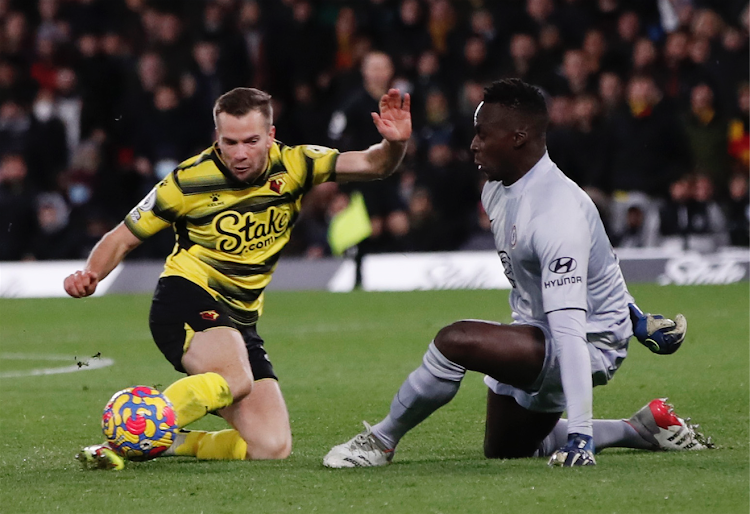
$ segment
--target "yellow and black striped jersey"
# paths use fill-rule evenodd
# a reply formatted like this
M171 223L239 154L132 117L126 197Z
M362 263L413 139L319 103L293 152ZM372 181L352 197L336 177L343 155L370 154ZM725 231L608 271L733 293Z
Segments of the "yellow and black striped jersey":
M275 140L270 150L266 170L252 183L241 182L234 177L223 162L216 144L203 152L185 161L155 187L126 217L124 223L136 237L143 240L171 225L176 233L176 243L173 251L167 259L162 276L181 276L201 286L226 307L235 321L242 324L254 324L263 310L263 291L270 281L282 250L289 240L292 228L300 212L302 196L315 185L335 179L335 164L339 154L337 150L313 145L287 146Z

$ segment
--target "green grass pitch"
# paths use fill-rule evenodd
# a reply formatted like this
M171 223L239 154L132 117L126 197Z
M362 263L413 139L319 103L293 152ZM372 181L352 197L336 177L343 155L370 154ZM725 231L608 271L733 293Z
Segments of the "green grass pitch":
M670 396L680 415L693 417L720 446L716 451L671 453L608 450L599 455L597 467L589 469L549 469L543 460L492 461L482 458L485 390L480 376L470 373L456 398L403 439L391 466L373 469L327 470L320 462L329 448L360 432L362 419L376 422L386 414L391 398L407 374L419 363L426 346L439 328L462 317L509 321L507 291L448 291L401 293L270 293L259 328L276 368L291 414L294 443L293 455L283 462L201 462L183 457L128 464L123 472L83 471L72 457L81 446L101 441L100 416L104 404L114 391L137 384L166 386L178 377L153 344L146 324L150 298L142 295L86 299L0 300L0 375L14 371L73 364L99 353L116 361L112 367L58 375L0 379L0 513L92 512L229 513L323 512L464 513L745 513L749 512L749 386L748 283L729 286L665 287L638 284L630 288L643 309L671 315L681 311L689 318L689 339L677 355L657 357L633 341L629 357L611 384L595 390L594 413L599 418L627 417L655 396ZM210 416L195 425L210 429L224 428L223 420ZM8 354L39 356L32 360L7 359ZM70 357L68 362L43 360L51 355Z

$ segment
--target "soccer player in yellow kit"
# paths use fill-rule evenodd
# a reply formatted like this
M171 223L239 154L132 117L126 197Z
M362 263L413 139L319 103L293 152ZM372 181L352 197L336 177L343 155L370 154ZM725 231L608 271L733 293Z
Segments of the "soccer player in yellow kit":
M117 227L104 236L92 251L84 269L69 275L64 282L65 291L76 299L94 294L99 281L108 275L141 241L170 226L175 230L176 244L166 263L154 295L149 322L156 345L177 370L188 374L163 391L173 404L181 428L215 410L234 428L217 432L181 431L166 454L194 456L203 459L284 459L291 453L292 441L287 409L276 377L255 326L263 308L264 292L300 211L302 195L321 182L381 179L391 174L402 161L411 132L410 97L392 88L380 100L378 113L372 113L373 122L384 140L364 150L340 153L334 149L311 145L287 146L275 140L270 94L251 88L237 88L219 97L213 110L218 141L202 153L183 162L142 200ZM94 467L121 469L123 461L104 444L85 447L78 458Z

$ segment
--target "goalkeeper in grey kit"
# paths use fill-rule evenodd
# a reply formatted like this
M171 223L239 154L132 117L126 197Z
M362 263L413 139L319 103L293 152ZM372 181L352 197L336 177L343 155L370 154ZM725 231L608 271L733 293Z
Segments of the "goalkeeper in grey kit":
M487 458L549 457L548 464L566 467L596 464L595 453L610 446L652 450L698 450L712 446L690 422L677 416L663 398L653 400L627 420L593 420L592 388L610 381L626 357L631 335L657 353L672 353L681 346L687 328L684 316L678 315L672 320L640 312L629 292L598 213L591 199L559 170L547 155L545 134L550 117L541 90L518 79L505 79L489 85L475 114L475 135L470 146L476 163L489 179L482 192L482 203L490 219L497 250L511 285L510 302L514 321L510 325L478 320L462 320L441 329L429 346L422 363L402 384L385 418L346 443L334 447L324 458L324 465L334 468L385 465L391 461L397 444L408 431L454 397L467 370L483 373L488 390L484 451Z

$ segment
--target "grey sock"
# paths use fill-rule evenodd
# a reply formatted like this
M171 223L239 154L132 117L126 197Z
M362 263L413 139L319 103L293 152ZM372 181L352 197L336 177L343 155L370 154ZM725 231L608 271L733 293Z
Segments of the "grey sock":
M632 426L624 420L593 420L593 430L594 444L597 452L609 447L620 447L638 449L653 449L653 445L640 436ZM560 419L553 430L542 443L538 455L547 457L565 445L567 441L568 423L566 419Z
M433 412L450 401L458 391L460 383L466 372L465 368L447 359L436 347L432 341L423 359L422 365L410 374L393 399L388 416L372 427L373 434L389 448L395 448L399 441L407 432L425 419Z

